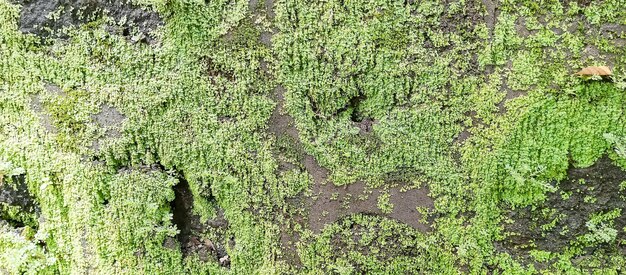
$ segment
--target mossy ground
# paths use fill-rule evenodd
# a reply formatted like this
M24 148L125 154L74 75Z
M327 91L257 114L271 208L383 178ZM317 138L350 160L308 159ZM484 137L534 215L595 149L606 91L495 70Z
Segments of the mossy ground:
M624 272L626 232L623 215L626 160L626 3L619 0L579 1L467 0L445 1L239 1L136 0L131 6L139 12L98 13L85 20L78 14L56 9L44 33L24 34L24 11L16 2L0 0L0 219L0 271L15 274L121 273L140 274L268 274L285 273L394 274L513 273L619 274ZM610 65L615 76L602 80L586 80L573 75L579 68L596 65ZM21 203L3 197L18 193L29 194ZM92 2L107 8L120 8L104 0ZM162 23L141 24L141 18L160 19Z

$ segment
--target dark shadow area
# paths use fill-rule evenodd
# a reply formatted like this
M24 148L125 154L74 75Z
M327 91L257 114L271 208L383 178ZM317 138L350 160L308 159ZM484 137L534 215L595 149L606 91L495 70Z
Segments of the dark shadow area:
M193 198L187 181L183 179L179 179L179 183L175 186L174 185L175 198L170 204L173 214L172 221L177 227L180 232L177 236L178 240L181 244L188 243L191 232L191 213L193 201Z
M223 233L229 227L228 223L220 208L216 217L202 224L199 216L193 213L193 207L194 199L188 181L183 177L178 177L179 183L174 188L175 198L170 204L173 213L172 222L175 224L179 231L176 238L180 246L181 251L184 257L195 255L202 261L208 261L212 259L219 262L221 266L230 267L230 260L225 248L226 240L210 240L204 237L207 232L213 230L219 233ZM172 248L175 247L173 240L167 239L164 246ZM230 245L233 240L228 240Z

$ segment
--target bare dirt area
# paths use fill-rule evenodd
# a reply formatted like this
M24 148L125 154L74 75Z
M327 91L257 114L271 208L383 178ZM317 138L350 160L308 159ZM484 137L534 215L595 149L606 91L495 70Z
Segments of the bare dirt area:
M289 201L290 207L302 211L287 216L290 226L281 232L282 259L297 267L301 265L296 249L296 245L300 240L299 234L292 230L295 223L316 233L320 233L325 226L331 224L355 214L366 214L389 218L423 232L431 230L429 224L425 223L422 214L418 211L418 207L432 209L434 206L427 187L402 191L402 184L395 184L396 186L387 190L368 188L364 182L358 182L343 186L337 186L327 180L330 172L327 168L321 166L314 157L304 151L300 143L299 136L294 120L285 112L283 98L285 90L281 85L274 89L277 106L269 121L268 132L280 141L289 141L288 149L280 148L275 152L275 156L279 163L279 172L295 169L301 169L309 174L313 180L312 196L301 194L297 197ZM386 192L388 193L392 211L384 214L378 205L379 196ZM295 151L297 163L288 162L289 157L280 155L287 151Z
M378 206L378 198L384 191L380 189L369 189L364 182L358 182L344 186L336 186L330 182L326 181L328 171L318 165L312 157L308 156L305 159L305 165L314 178L313 195L309 202L310 206L308 219L309 223L309 228L315 232L319 232L327 225L354 214L366 214L377 215L393 219L425 232L430 230L429 225L422 223L423 216L417 211L417 207L433 208L433 200L429 196L429 190L425 187L402 192L400 187L391 188L388 192L390 196L389 201L393 206L391 213L384 213Z
M100 112L92 117L99 126L105 128L107 137L120 137L120 128L121 124L126 117L115 108L105 103L101 108Z
M274 99L277 103L276 107L270 119L268 127L268 131L273 134L277 137L283 136L287 136L297 140L299 139L298 131L295 126L295 123L292 117L287 114L284 108L284 98L285 88L279 85L274 90Z
M96 151L100 150L101 143L105 140L118 138L121 136L122 124L126 117L113 106L106 104L102 104L98 113L91 115L91 121L97 125L102 131L98 138L94 140L90 148ZM37 115L41 124L47 133L53 134L57 134L58 130L50 113L46 110L40 94L38 94L31 97L30 107ZM64 98L68 95L63 92L61 88L53 84L45 84L45 88L46 92L58 97Z
M620 184L626 181L626 171L614 165L608 157L603 157L590 167L584 168L570 167L567 174L567 179L558 184L558 191L551 193L543 204L535 208L529 207L509 212L508 217L513 222L505 226L505 231L513 233L499 245L503 250L528 262L528 252L533 249L537 249L545 251L558 252L569 246L578 242L578 238L592 232L589 223L592 215L607 213L616 209L621 210L621 215L612 221L605 221L606 225L617 230L617 240L626 237L623 229L626 225L626 218L624 214L626 210L626 192L620 188ZM581 257L600 251L607 255L626 252L626 247L622 243L609 241L600 243L584 248L584 253Z
M100 19L105 15L112 18L117 22L123 22L118 26L109 26L111 31L128 37L135 42L142 41L152 44L155 40L151 33L156 29L163 24L161 18L156 12L145 9L133 4L127 0L117 1L111 0L15 0L14 3L22 5L22 9L19 24L20 30L25 33L34 34L43 37L64 37L64 33L58 33L65 27L75 26ZM52 15L58 13L57 19L53 19Z

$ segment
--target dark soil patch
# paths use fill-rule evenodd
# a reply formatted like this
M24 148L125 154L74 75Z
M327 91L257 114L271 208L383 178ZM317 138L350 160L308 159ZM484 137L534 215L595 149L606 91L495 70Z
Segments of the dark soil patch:
M400 187L390 188L390 201L394 206L394 212L385 215L378 207L378 197L382 190L369 190L362 181L344 186L337 186L327 180L331 171L320 165L314 157L304 152L299 143L298 132L294 125L293 119L282 111L284 87L277 87L278 106L271 119L268 131L278 137L286 136L295 141L296 150L300 151L300 165L280 162L279 169L292 169L300 166L311 175L314 185L312 189L314 199L308 197L306 205L309 211L308 221L308 227L315 232L319 232L326 225L334 222L344 217L357 213L374 214L388 217L407 224L414 228L424 231L429 231L429 226L420 222L422 216L417 210L417 206L433 208L433 200L428 196L429 192L427 188L415 189L400 193ZM284 158L277 156L279 161Z
M274 0L264 0L265 8L267 15L270 19L273 19L275 17L274 6Z
M345 186L336 186L331 183L321 184L316 183L313 189L314 196L318 196L311 203L309 214L309 228L315 232L319 232L327 225L335 222L343 218L357 213L375 215L386 217L406 224L421 231L425 232L430 230L429 225L421 222L422 216L417 210L417 207L433 208L433 200L428 196L429 192L428 188L413 189L405 192L401 192L399 187L389 189L390 199L390 203L393 204L393 211L388 214L382 212L378 205L378 199L382 192L378 189L370 190L362 181Z
M295 126L295 122L292 117L287 114L284 108L284 98L285 88L279 85L274 90L273 98L277 103L268 124L268 132L276 138L277 142L277 146L275 149L274 156L279 165L277 173L297 169L305 169L306 164L314 160L311 156L307 155L301 147L298 131ZM291 207L293 211L286 211L286 222L288 226L284 225L281 230L280 236L281 252L279 259L287 262L291 266L298 268L302 266L296 245L300 240L300 235L292 228L296 224L302 226L306 226L305 215L298 213L292 215L288 213L307 208L306 198L303 194L287 202L287 207ZM323 172L310 171L312 177L319 179L327 175L327 171Z
M502 101L497 104L498 108L498 112L501 116L502 115L507 113L506 102L507 102L519 97L524 96L529 92L526 91L514 90L508 87L508 86L505 82L500 89L506 92L505 98Z
M264 31L263 33L262 31L259 39L260 43L266 46L267 47L271 47L272 43L273 34L270 32L268 32Z
M470 129L478 127L486 127L486 125L482 119L477 117L477 111L466 111L463 115L471 120L471 125L467 125L465 122L464 129L453 139L452 144L457 145L462 145L466 140L472 136ZM455 152L456 156L455 157L456 161L460 159L460 152ZM502 104L504 103L499 103Z
M354 251L367 256L373 254L373 247L380 250L376 255L377 260L382 261L392 260L396 257L415 257L420 255L421 249L413 245L407 245L397 241L408 236L414 235L415 231L399 230L401 228L396 228L392 234L380 234L386 230L380 227L380 223L368 224L361 224L350 218L346 218L340 222L349 226L350 232L350 237L334 235L330 242L344 253L346 248L353 248L348 251ZM359 242L365 237L372 241L365 244ZM373 219L380 219L378 216ZM361 269L357 265L356 269Z
M624 24L605 24L600 27L600 34L605 37L609 38L614 37L623 37L626 33L626 25Z
M254 12L257 8L259 3L259 0L249 0L248 3L248 7L250 12Z
M300 233L295 229L298 225L301 229L306 227L306 217L305 213L307 200L305 196L298 196L298 197L287 199L287 211L283 213L284 221L282 224L282 229L280 234L281 252L278 259L286 262L297 269L301 268L302 264L297 249L297 245L300 240Z
M579 237L590 232L586 224L592 213L606 213L615 209L621 209L621 216L615 219L612 228L618 230L617 240L626 238L623 229L626 225L626 203L625 198L626 192L620 190L620 183L626 181L626 171L614 165L608 157L603 157L590 167L584 168L578 168L570 167L567 174L567 179L559 183L557 192L551 193L543 204L535 208L529 207L509 212L508 217L515 222L505 225L506 232L510 232L510 236L499 244L503 250L524 260L529 260L527 252L534 248L546 251L558 252L567 247ZM616 242L611 244L607 243L585 248L585 256L590 254L599 249L605 251L607 255L613 252L626 252L624 245ZM541 226L550 223L556 219L554 227L547 230L542 230Z
M278 85L273 90L271 97L277 103L269 121L267 132L275 137L277 146L275 146L274 155L279 165L277 173L297 169L304 169L304 159L302 156L308 156L304 151L300 143L299 133L295 125L294 119L288 115L284 105L284 95L286 90L282 85ZM282 252L278 255L278 259L287 263L292 267L299 270L302 265L297 249L297 245L300 241L300 235L295 228L297 226L306 227L306 220L303 211L306 207L306 197L302 194L293 198L288 198L286 206L288 210L282 212L284 219L281 227L279 240ZM273 19L274 15L274 5L272 0L264 0L264 7L260 7L258 0L249 0L249 7L254 16L262 16L264 12L268 18ZM274 28L274 32L262 31L257 40L266 47L271 48L273 35L278 30ZM260 72L269 78L274 77L266 60L262 59L260 63ZM262 29L262 26L255 27Z
M0 181L0 203L5 203L11 205L20 206L24 210L30 213L34 213L38 210L38 206L33 197L29 194L28 188L26 184L24 175L20 175L18 176L12 176L10 181L6 180Z
M620 56L623 52L624 41L623 37L626 37L626 25L622 24L604 24L598 27L590 25L586 25L588 31L586 35L592 37L591 41L595 39L600 41L606 39L612 47L616 47L612 50L600 49L603 47L602 42L591 42L585 48L581 56L581 63L591 66L594 65L604 65L609 66L612 70L619 66L620 61ZM572 68L576 71L581 68Z
M503 100L507 101L510 100L526 95L527 93L528 92L524 91L513 90L509 88L506 88L507 94L506 92L505 99Z
M222 66L214 62L211 58L207 57L200 62L203 64L208 77L213 84L217 85L219 78L223 78L230 82L236 82L235 74Z
M375 214L385 216L407 224L419 230L428 231L430 227L420 222L421 214L415 209L419 206L433 208L433 200L428 196L429 190L425 188L400 192L400 187L396 187L389 190L391 196L390 200L394 207L394 212L384 215L377 205L377 199L382 190L368 190L363 182L359 182L345 186L340 187L328 182L329 170L319 165L316 159L299 148L301 152L301 166L312 176L314 184L312 190L317 199L310 199L307 203L309 211L308 227L317 233L326 225L332 223L344 217L357 213ZM285 90L281 85L275 88L275 96L278 103L268 125L268 132L278 137L286 136L295 141L295 147L302 147L299 143L299 135L293 120L285 111L283 106L284 102L283 98ZM286 169L298 167L298 164L279 163L279 167ZM373 122L364 118L365 124L369 124L365 132L369 131ZM275 157L280 160L280 156Z
M46 83L44 87L45 87L46 91L56 94L56 95L65 96L65 94L62 89L58 86L54 84L48 83Z
M525 17L518 17L515 23L515 28L518 35L524 38L530 37L531 33L526 26L526 21Z
M445 31L455 32L457 33L471 29L479 22L487 22L489 28L489 22L491 19L495 23L495 17L490 17L495 15L496 9L494 3L491 1L484 1L472 0L465 2L463 11L451 13L442 18L440 28ZM441 1L445 3L448 8L453 1ZM483 9L486 9L487 15L483 14Z
M365 118L358 122L355 122L360 131L358 132L362 135L364 135L372 133L374 129L373 127L377 122L374 120L370 118Z
M284 136L288 136L298 141L299 137L298 131L295 126L295 122L292 117L287 114L284 108L284 98L285 88L279 85L274 90L274 99L277 103L276 107L270 119L268 126L268 131L277 137Z
M262 3L258 0L248 0L248 7L250 15L250 19L256 27L260 30L264 30L267 28L262 24L258 24L259 20L268 20L273 21L275 16L274 9L274 4L272 0L263 0ZM278 28L272 26L271 31L262 31L259 38L259 42L267 47L271 47L271 39L274 33L278 32ZM272 21L272 25L274 25Z
M302 263L299 255L297 249L297 244L300 240L300 235L296 232L287 232L283 230L280 236L281 250L282 252L278 258L283 261L288 263L292 266L298 269L302 267Z
M497 17L498 16L497 11L496 1L492 0L482 0L483 5L486 13L485 16L485 21L490 31L490 37L493 33L493 29L494 29Z
M454 144L458 144L460 145L464 143L471 135L471 133L466 129L465 129L462 131L454 138L453 143Z
M189 183L184 178L180 177L179 182L174 188L175 194L175 199L170 204L173 214L172 220L180 232L176 237L184 257L195 255L202 261L208 261L212 259L219 262L222 266L229 267L230 263L225 247L222 243L226 242L223 240L211 240L201 237L209 230L225 230L229 226L221 211L216 218L204 223L200 222L200 217L196 215L192 212L194 199L189 187ZM170 248L176 247L176 242L172 239L166 239L164 246Z
M52 118L49 114L46 113L44 109L39 96L33 96L31 99L31 103L30 105L32 109L36 112L39 118L39 120L41 124L48 133L53 133L53 134L58 132L58 129L53 125Z
M22 8L20 16L19 27L22 32L37 35L41 37L66 37L60 31L65 27L76 26L100 19L104 16L108 16L112 18L117 22L121 22L120 26L115 26L114 32L129 37L136 36L132 33L140 34L140 38L134 39L134 41L143 41L152 44L155 38L150 34L164 23L157 13L138 6L133 4L127 0L118 1L116 0L15 0L14 3L22 5ZM61 11L57 20L49 18L50 13Z

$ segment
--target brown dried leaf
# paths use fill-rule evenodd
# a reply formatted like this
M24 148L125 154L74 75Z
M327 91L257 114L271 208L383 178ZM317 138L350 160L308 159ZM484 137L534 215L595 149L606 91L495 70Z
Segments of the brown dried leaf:
M608 76L612 75L612 73L609 67L605 66L592 66L584 68L582 70L576 73L576 75L583 76L591 76L595 75L602 76Z
M211 250L215 251L216 249L212 241L208 240L205 240L204 242L206 246L210 248Z

